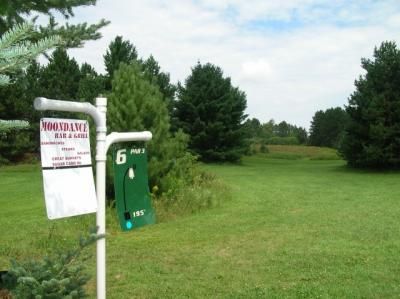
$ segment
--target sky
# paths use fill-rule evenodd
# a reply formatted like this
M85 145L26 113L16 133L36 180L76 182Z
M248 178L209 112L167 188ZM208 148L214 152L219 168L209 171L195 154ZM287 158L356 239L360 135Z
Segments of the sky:
M79 7L75 11L75 18L69 19L71 23L85 22L94 23L103 18L112 22L100 31L103 36L101 40L87 42L83 48L69 50L69 54L79 62L88 62L99 72L104 73L103 57L110 42L118 35L135 45L140 57L146 58L152 54L159 63L163 71L170 73L172 82L184 82L191 72L191 68L199 61L203 64L210 62L222 68L224 75L231 78L233 85L238 87L247 94L247 114L264 122L274 119L277 123L283 121L308 129L315 111L346 105L349 97L355 89L354 81L364 73L361 67L361 58L372 58L374 48L386 40L400 42L400 0L373 1L365 0L356 1L288 0L281 1L271 0L97 0L96 6Z

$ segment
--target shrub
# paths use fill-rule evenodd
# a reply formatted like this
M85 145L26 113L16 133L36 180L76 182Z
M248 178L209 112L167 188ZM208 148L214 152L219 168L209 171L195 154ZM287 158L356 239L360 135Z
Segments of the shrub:
M222 202L230 199L231 195L227 187L215 177L208 173L200 171L196 168L194 168L194 175L191 183L184 186L182 186L173 193L166 193L153 199L158 221L163 221L175 218L175 217L195 213L210 208L218 206Z

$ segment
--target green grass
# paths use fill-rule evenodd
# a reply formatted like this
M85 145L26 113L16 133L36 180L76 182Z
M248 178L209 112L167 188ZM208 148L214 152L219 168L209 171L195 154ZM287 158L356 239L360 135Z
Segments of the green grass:
M215 174L229 186L232 196L219 207L140 229L134 232L124 233L119 230L113 213L108 214L107 261L108 298L398 298L400 293L400 231L398 222L400 218L400 172L378 173L348 170L342 160L276 159L266 154L247 158L239 165L206 165L205 169ZM93 215L51 222L46 219L43 201L40 170L37 166L0 167L0 268L6 268L10 257L27 258L33 256L37 257L47 252L73 244L76 236L95 221ZM89 292L95 297L94 279L89 286ZM94 258L88 266L94 277Z
M312 146L292 145L269 145L267 146L269 153L265 155L267 158L282 159L294 160L299 159L324 160L339 160L340 158L338 155L337 151L331 148L325 148Z

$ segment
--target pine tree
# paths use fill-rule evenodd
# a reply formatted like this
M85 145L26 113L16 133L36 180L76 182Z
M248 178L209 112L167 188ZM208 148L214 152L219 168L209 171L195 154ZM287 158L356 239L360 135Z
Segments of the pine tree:
M85 63L81 66L80 73L81 78L80 78L78 90L77 94L77 98L81 101L86 102L92 102L100 94L105 93L105 85L106 79L103 75L98 75L96 71L89 64Z
M74 100L78 99L79 82L81 78L80 68L77 62L69 57L65 49L59 48L54 51L49 59L49 64L43 68L40 80L40 84L42 88L42 93L44 97L61 100Z
M362 66L366 73L355 82L356 90L349 98L349 103L345 110L349 116L349 121L341 148L341 152L349 165L357 167L391 168L400 166L400 52L395 42L383 42L379 48L375 48L372 59L362 59Z
M138 60L138 55L135 46L128 41L124 41L121 36L117 36L109 45L108 49L103 57L105 66L108 76L107 88L111 90L111 81L113 78L115 70L117 71L121 63L129 64Z
M199 155L202 160L209 161L238 161L247 149L245 141L245 136L242 124L246 117L244 113L246 106L246 97L245 93L232 86L230 78L225 78L221 69L209 63L204 65L198 63L192 70L191 74L186 80L184 86L178 86L178 99L175 105L175 116L177 120L178 127L183 129L184 132L190 135L190 148Z
M84 42L88 40L95 40L101 37L99 30L103 27L110 23L102 19L96 24L89 25L85 23L73 25L67 23L63 26L59 26L55 21L53 13L58 12L68 19L74 16L73 9L80 6L95 5L97 0L33 0L29 1L21 0L14 0L12 1L2 1L0 4L0 35L18 24L25 22L29 17L31 21L36 21L36 16L31 15L35 13L49 16L49 24L46 26L39 26L35 36L30 36L31 39L36 40L56 35L61 37L65 47L69 48L74 47L82 47Z
M163 100L166 104L170 115L171 116L173 108L173 101L175 96L176 90L176 86L170 83L170 77L169 73L162 72L160 66L153 56L149 55L151 56L142 63L142 67L145 73L147 79L154 84L158 86L160 91L163 96Z
M133 63L129 65L121 64L118 71L115 73L112 85L113 89L108 99L108 131L122 132L127 131L139 131L148 130L152 132L153 136L152 140L147 143L149 164L149 172L150 186L157 187L160 192L165 192L172 189L181 180L187 180L191 178L188 174L194 160L192 156L186 153L187 138L183 133L179 132L173 137L170 132L170 122L166 105L162 99L162 95L157 86L148 81L145 76L139 63ZM113 182L109 178L107 182Z

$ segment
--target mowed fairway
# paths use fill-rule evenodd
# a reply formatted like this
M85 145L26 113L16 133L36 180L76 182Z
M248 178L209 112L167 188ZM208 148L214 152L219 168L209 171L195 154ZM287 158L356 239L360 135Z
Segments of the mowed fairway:
M231 193L220 207L127 233L120 232L113 214L108 214L107 259L107 298L400 298L400 172L379 173L349 170L341 160L275 159L260 155L244 159L241 165L206 165L204 169L215 174L229 186ZM42 194L40 170L37 166L0 167L0 269L7 268L9 257L27 258L72 245L76 236L94 222L93 215L52 222L46 219ZM95 274L95 258L87 265L93 278ZM95 279L89 285L90 295L95 298Z

